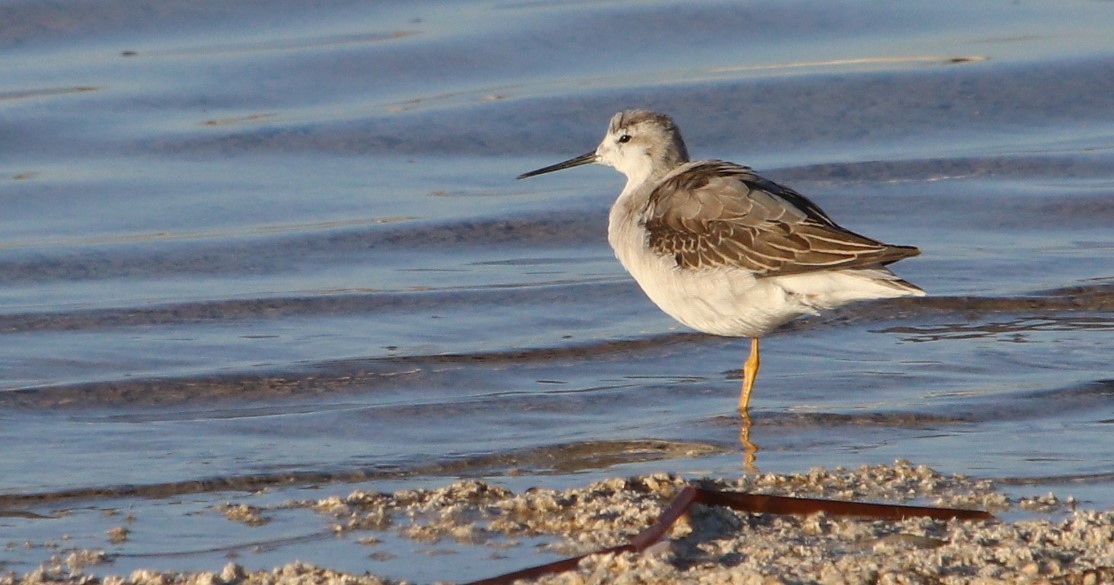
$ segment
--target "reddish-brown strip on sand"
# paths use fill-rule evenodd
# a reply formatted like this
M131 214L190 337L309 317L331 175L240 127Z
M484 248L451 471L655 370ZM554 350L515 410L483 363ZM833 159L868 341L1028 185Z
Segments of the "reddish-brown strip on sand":
M509 585L520 579L531 579L575 569L581 560L591 555L627 552L642 552L660 540L672 525L695 504L727 507L741 512L787 515L807 515L821 512L833 516L852 516L883 520L898 520L911 517L924 517L936 519L989 520L994 516L984 511L945 508L868 503L730 492L685 486L653 524L630 540L628 544L602 549L589 553L523 569L493 577L470 582L462 585Z

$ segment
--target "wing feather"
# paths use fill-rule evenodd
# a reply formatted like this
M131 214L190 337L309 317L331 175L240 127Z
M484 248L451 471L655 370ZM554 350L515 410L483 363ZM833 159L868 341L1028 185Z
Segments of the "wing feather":
M919 254L915 247L888 245L839 227L817 206L801 194L759 176L749 169L729 162L710 160L686 164L667 176L650 195L642 216L651 248L662 255L673 255L680 268L697 269L730 266L749 270L760 276L784 275L836 268L848 269L880 266Z

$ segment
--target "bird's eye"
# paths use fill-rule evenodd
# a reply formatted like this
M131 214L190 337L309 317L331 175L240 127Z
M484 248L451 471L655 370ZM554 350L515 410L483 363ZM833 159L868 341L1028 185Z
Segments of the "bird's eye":
M631 140L631 136L628 134L622 134L618 139L619 144L623 144L627 143Z

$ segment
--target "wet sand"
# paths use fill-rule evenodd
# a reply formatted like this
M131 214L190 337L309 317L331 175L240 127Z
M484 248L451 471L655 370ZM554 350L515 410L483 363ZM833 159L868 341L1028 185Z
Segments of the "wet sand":
M166 585L395 583L404 581L373 575L376 561L395 555L382 549L388 538L407 539L416 551L413 562L432 559L445 572L436 582L462 582L453 559L461 559L478 578L495 577L495 568L484 575L484 559L514 557L517 562L583 554L624 543L651 524L683 486L691 484L719 490L836 500L921 505L989 511L999 517L991 520L940 520L912 517L897 521L835 517L821 513L807 516L741 513L717 506L697 506L668 532L664 541L642 553L589 555L573 571L544 576L537 583L818 583L831 584L890 583L1018 583L1099 584L1114 578L1114 512L1080 509L1074 499L1049 495L1015 498L1006 496L990 481L945 474L900 460L892 465L865 466L855 469L813 469L801 474L756 474L732 481L713 478L686 479L668 474L613 478L570 489L531 488L518 492L481 480L463 480L435 489L406 489L393 492L343 491L339 484L328 488L340 495L260 505L230 504L212 507L211 513L255 530L294 510L313 510L321 533L365 546L372 572L353 575L295 561L272 570L249 571L234 563L207 571L182 573L139 570L123 576L96 567L113 559L103 550L65 550L65 536L57 535L60 552L33 572L0 577L0 585L55 583ZM124 524L105 535L109 540L133 538ZM469 558L452 549L473 549Z

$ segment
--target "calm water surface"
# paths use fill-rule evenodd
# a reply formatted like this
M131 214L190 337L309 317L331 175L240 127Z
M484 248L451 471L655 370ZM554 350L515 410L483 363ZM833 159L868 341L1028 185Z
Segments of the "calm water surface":
M996 479L1010 492L1073 495L1089 508L1114 506L1114 370L1109 357L1114 338L1114 4L1098 1L866 3L500 2L447 3L109 2L0 2L0 512L0 524L0 568L26 572L57 551L47 544L70 534L62 548L100 548L116 556L102 574L141 567L213 570L231 553L253 568L301 559L340 569L425 580L488 575L536 559L533 553L498 562L465 550L431 561L407 541L384 541L395 561L369 560L366 547L334 540L319 517L285 517L263 528L234 527L208 506L232 499L254 503L446 482L459 475L488 477L516 488L580 484L602 476L659 471L736 476L742 473L735 400L746 342L692 334L659 312L618 265L606 243L606 210L624 181L611 169L589 168L516 183L514 175L594 148L612 112L646 106L673 114L695 156L737 160L803 192L848 228L924 252L894 269L931 293L924 299L860 305L792 324L766 340L752 414L758 469L783 472L909 459L942 470ZM111 546L103 531L120 523L102 510L128 510L136 517L130 541Z

